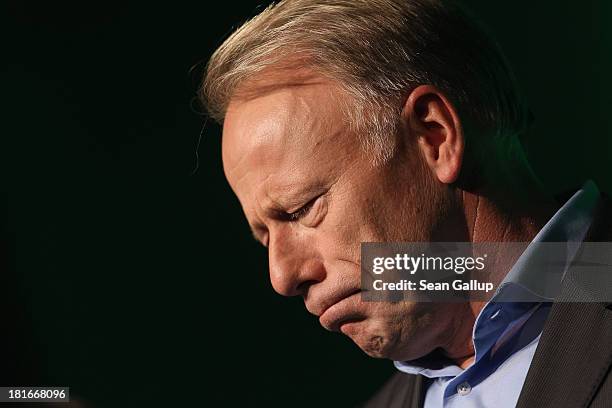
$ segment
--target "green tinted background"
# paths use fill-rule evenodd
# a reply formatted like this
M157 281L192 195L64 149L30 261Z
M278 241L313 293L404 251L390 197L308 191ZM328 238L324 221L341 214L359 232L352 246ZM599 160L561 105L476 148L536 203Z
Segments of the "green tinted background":
M368 358L343 336L325 332L298 299L286 299L274 294L267 276L266 252L251 239L239 206L224 179L220 159L220 129L209 123L199 150L200 168L191 176L202 119L190 107L200 69L190 74L191 66L206 59L230 29L255 11L257 2L185 3L148 4L95 2L72 7L55 2L13 1L3 3L2 126L0 141L2 236L0 259L3 292L1 310L4 331L0 343L1 385L68 385L74 394L94 407L175 406L351 406L370 395L393 371L392 363ZM587 176L593 178L603 190L612 191L610 126L612 54L611 2L468 1L468 2L499 40L511 62L537 120L526 138L526 147L535 169L552 193L578 186Z

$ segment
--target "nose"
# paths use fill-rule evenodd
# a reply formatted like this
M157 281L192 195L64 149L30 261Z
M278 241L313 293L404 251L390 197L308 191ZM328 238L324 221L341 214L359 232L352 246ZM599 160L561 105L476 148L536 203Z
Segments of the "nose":
M326 273L324 265L312 243L306 238L295 232L285 230L270 235L269 248L269 267L271 283L276 292L285 296L291 296L304 295L309 286L325 279Z

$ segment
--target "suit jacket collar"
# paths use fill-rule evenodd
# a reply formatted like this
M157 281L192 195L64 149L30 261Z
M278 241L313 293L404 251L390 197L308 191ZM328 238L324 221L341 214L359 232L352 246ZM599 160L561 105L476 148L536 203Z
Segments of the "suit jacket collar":
M517 404L519 408L540 407L579 406L583 407L588 405L612 364L612 306L609 302L589 303L578 303L558 302L553 304ZM603 197L597 208L593 223L585 241L612 241L612 205L608 197ZM580 282L579 272L570 267L562 285L561 297L572 293L574 282Z

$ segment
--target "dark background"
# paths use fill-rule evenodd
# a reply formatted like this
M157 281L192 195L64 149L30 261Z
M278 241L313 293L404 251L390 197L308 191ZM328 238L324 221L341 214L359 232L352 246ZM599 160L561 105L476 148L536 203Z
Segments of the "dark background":
M3 3L0 23L2 38L2 118L0 144L2 232L0 250L1 283L0 385L70 385L72 394L94 407L213 406L351 406L369 396L393 370L391 363L368 358L343 336L325 332L299 301L275 295L267 278L266 252L251 239L238 203L223 178L220 156L220 130L209 123L199 149L200 167L194 174L195 150L203 119L191 107L202 66L190 73L191 67L206 59L229 31L256 10L256 2L225 2L213 8L209 2L119 3L82 1L80 5L15 0ZM536 170L552 193L573 187L591 176L603 190L612 191L610 126L612 45L612 4L606 1L578 2L490 1L467 1L496 36L509 57L537 120L526 138L526 147Z

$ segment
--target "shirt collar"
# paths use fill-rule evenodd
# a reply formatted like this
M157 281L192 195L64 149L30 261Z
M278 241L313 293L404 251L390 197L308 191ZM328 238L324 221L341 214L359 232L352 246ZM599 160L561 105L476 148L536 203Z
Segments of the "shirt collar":
M559 275L562 278L575 256L591 225L600 194L599 190L593 181L588 180L553 216L538 233L519 258L500 284L492 300L500 302L510 299L515 301L521 298L521 292L526 300L535 301L554 301L554 295L560 287L561 279L550 276L542 276L542 268L538 266L544 262L539 257L547 257L551 253L543 248L548 243L554 242L561 243L565 242L566 246L555 249L555 253L563 249L565 258L563 269ZM552 278L554 279L554 285L550 285Z

